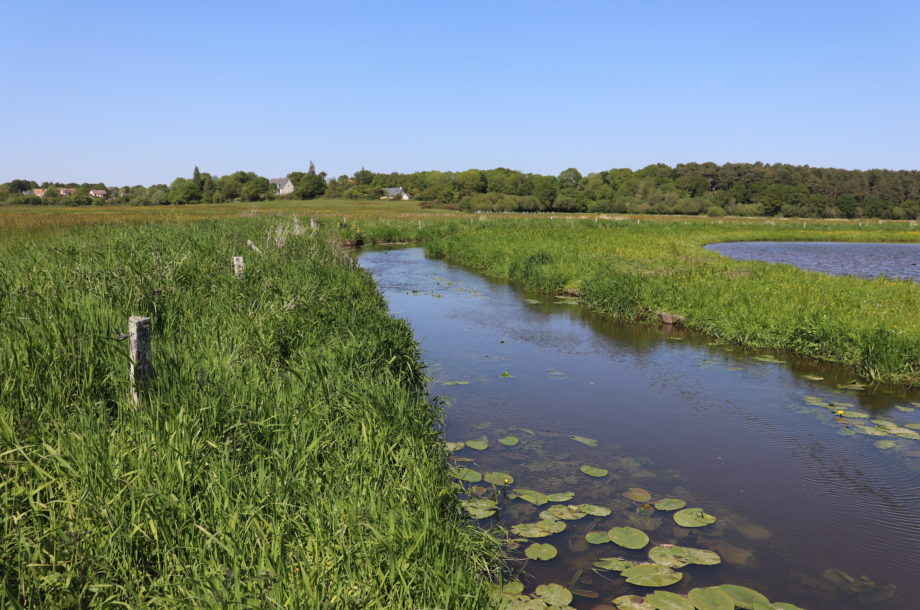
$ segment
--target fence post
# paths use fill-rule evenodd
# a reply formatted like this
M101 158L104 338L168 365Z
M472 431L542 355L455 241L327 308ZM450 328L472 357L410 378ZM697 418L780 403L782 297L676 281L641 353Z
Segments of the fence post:
M258 253L261 253L261 251L251 240L247 240L246 245L248 246L254 251Z
M315 218L310 218L310 222L311 230L315 232L317 229L317 224Z
M242 277L245 269L245 265L243 257L239 256L233 256L232 259L232 266L235 277Z
M151 323L149 317L131 316L129 320L130 354L130 375L132 398L136 407L139 403L139 392L148 390L152 371L151 342Z

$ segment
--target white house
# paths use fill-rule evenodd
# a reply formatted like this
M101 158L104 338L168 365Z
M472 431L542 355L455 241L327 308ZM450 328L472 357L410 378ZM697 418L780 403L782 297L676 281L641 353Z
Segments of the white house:
M408 200L411 198L409 194L404 191L402 187L391 187L387 188L382 188L383 196L379 199L393 199L398 198L404 200Z
M290 179L286 178L274 178L270 180L271 184L275 186L277 195L286 195L294 192L294 186Z

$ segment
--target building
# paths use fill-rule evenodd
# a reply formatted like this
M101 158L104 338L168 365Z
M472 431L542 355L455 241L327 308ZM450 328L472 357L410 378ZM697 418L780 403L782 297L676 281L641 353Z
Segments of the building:
M89 197L100 198L105 198L107 195L107 191L99 189L93 189L89 191Z
M404 200L408 200L412 197L401 187L388 187L381 189L383 195L380 199L394 199L398 198Z
M39 197L43 197L45 192L45 188L34 188L36 189L32 189L31 194Z
M287 178L274 178L269 181L276 189L275 194L280 195L287 195L293 193L294 189L294 186L291 180Z
M72 188L69 187L65 188L60 188L60 194L63 196L72 195L76 192L77 188Z

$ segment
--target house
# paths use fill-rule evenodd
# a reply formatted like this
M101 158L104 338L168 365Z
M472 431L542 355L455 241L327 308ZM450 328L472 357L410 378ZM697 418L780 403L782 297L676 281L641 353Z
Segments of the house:
M107 191L100 189L93 189L89 191L89 197L100 198L105 198L107 195Z
M32 189L31 194L39 197L43 197L45 192L45 188L34 188L36 189Z
M379 199L393 199L398 198L404 200L408 200L411 198L409 194L404 191L402 187L390 187L386 188L382 188L383 196Z
M76 188L60 188L60 194L63 196L72 195L76 192Z
M292 182L289 178L274 178L270 180L270 183L276 187L276 195L287 195L293 193L294 189L294 186Z

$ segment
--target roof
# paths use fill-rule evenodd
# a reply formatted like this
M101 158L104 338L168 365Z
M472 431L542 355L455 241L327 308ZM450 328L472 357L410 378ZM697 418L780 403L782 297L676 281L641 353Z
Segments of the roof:
M275 185L282 186L291 181L290 180L289 178L272 178L271 180L270 178L270 183Z
M402 187L389 187L380 189L388 196L396 196L401 195L405 192Z

